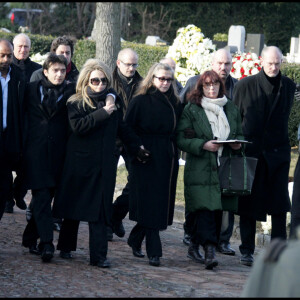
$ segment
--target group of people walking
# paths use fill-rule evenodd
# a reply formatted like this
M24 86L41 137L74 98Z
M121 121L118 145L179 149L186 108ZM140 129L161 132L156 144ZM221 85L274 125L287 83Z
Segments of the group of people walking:
M184 89L174 77L175 62L169 58L153 64L144 79L137 71L139 57L133 49L127 48L120 51L113 72L99 59L87 59L79 73L71 59L74 49L72 40L64 36L53 40L50 52L42 66L32 74L25 75L31 62L29 58L30 40L27 35L21 34L14 39L20 39L29 56L19 59L15 56L15 47L7 40L0 40L1 117L0 134L0 218L6 205L15 201L19 208L24 209L24 196L27 190L31 190L32 198L28 208L27 223L22 239L22 246L29 248L30 253L41 256L43 262L49 262L53 257L55 249L53 241L53 223L61 222L57 249L63 259L72 259L72 251L76 251L80 221L88 222L90 265L106 268L111 266L108 257L108 241L112 239L112 232L121 238L126 234L122 221L129 211L129 219L136 222L129 235L127 242L135 257L144 257L142 246L144 239L150 266L159 266L162 255L162 246L159 232L166 229L173 221L180 150L186 152L186 163L184 173L184 192L186 205L185 242L189 244L187 256L195 262L204 264L206 269L212 269L218 265L215 250L228 255L235 255L229 241L233 230L234 214L240 214L242 264L252 266L255 243L255 221L266 219L266 214L272 214L272 238L279 237L286 239L285 224L286 213L290 208L287 190L290 148L288 139L287 124L295 90L295 83L280 74L281 52L277 47L266 47L262 54L262 70L257 74L238 82L229 75L231 67L231 54L223 48L215 52L212 69L190 79ZM218 176L219 158L240 153L241 143L215 144L215 140L245 139L253 143L245 149L247 155L259 158L252 196L238 198L221 195ZM113 202L118 161L121 154L124 158L128 174L128 181L121 195ZM18 194L12 179L12 171L18 171ZM199 247L204 248L204 256Z

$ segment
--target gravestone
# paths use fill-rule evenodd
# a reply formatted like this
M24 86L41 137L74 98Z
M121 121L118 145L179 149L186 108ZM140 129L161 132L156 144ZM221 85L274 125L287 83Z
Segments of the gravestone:
M299 48L299 38L293 37L291 38L290 53L291 54L298 54Z
M163 46L167 45L167 42L159 38L161 37L158 36L147 36L146 41L145 39L145 44L152 46Z
M264 46L264 35L262 34L247 34L246 47L246 52L256 53L258 57L259 57Z
M245 44L245 27L240 25L231 25L229 29L228 40L228 47L230 50L232 54L235 49L237 52L244 52Z

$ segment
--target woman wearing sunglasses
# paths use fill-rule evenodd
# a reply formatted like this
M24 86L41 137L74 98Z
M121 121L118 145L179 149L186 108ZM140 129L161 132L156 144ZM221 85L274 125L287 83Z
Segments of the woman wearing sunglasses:
M169 65L161 63L156 63L150 69L146 77L140 84L133 98L129 104L126 114L125 121L136 133L141 139L143 144L151 153L151 160L145 163L143 163L135 159L131 159L130 172L131 179L129 191L129 219L138 222L133 228L128 239L128 245L133 249L133 255L140 257L144 257L141 247L145 237L146 239L146 250L150 265L159 267L162 254L162 247L159 234L159 230L165 230L167 226L172 224L173 219L175 198L178 169L178 155L175 136L177 121L182 110L181 104L177 95L174 78L174 72Z
M97 59L89 59L83 66L78 78L75 94L67 101L68 114L71 133L67 145L67 150L61 183L54 201L54 215L64 218L59 237L57 248L60 252L60 256L64 258L72 258L71 252L76 250L79 221L86 221L89 225L90 264L100 267L109 267L110 264L106 257L108 248L107 237L107 225L110 225L113 195L115 185L117 164L114 152L117 134L134 154L140 153L140 140L123 120L121 101L111 87L111 73L106 65Z
M186 208L186 212L194 214L195 218L195 224L192 232L190 245L188 251L188 257L199 263L204 263L206 269L212 269L219 264L215 256L215 251L221 227L222 217L222 210L236 212L238 203L237 197L229 197L221 196L218 174L219 156L228 156L231 151L237 151L242 147L240 143L236 144L232 143L228 144L214 144L215 140L239 139L243 139L241 124L241 118L237 107L225 95L225 88L221 79L217 73L213 71L206 71L201 75L196 84L196 88L187 95L188 104L185 107L178 125L178 131L177 142L179 148L187 153L184 175L184 191ZM194 129L195 134L195 138L186 138L184 130L188 128ZM205 259L199 250L200 244L205 249Z

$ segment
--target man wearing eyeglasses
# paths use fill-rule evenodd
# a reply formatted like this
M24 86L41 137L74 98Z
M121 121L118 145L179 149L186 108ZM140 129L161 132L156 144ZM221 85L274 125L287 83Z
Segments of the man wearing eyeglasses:
M218 50L213 54L212 63L212 70L216 72L221 78L225 85L226 91L225 93L226 97L232 100L233 98L233 91L234 87L238 80L232 77L231 77L230 73L232 65L232 58L230 52L223 48ZM222 220L222 225L218 243L219 243L217 249L220 253L227 255L235 255L235 251L230 245L230 239L232 235L233 231L234 223L234 213L225 211L224 210ZM184 88L180 94L181 101L185 104L186 102L186 95L195 87L196 83L200 76L200 74L190 78L187 82ZM193 222L192 216L186 216L186 221L184 225L185 231L183 242L186 244L189 244L190 237L189 232ZM189 137L192 138L194 133L192 131Z
M133 49L129 48L125 48L120 51L117 58L116 65L112 75L113 79L112 85L115 90L121 98L123 106L123 115L125 116L128 105L133 96L140 81L143 79L140 75L137 70L138 64L138 55ZM113 226L113 232L119 237L123 237L125 234L125 230L122 221L128 213L129 209L129 183L127 183L120 196L114 201L113 206L112 222ZM128 157L124 148L120 140L118 138L116 145L117 151L117 163L121 154L125 162L125 165L128 171L129 166ZM112 241L112 233L110 233L110 229L108 227L108 239ZM130 175L128 175L128 181Z

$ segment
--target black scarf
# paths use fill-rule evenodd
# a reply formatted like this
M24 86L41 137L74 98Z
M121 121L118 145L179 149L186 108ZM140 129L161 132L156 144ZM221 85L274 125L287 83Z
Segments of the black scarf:
M22 60L18 60L13 54L13 63L17 66L23 71L25 71L26 67L26 65L25 65L29 60L29 58L25 59L27 60L20 59Z
M42 74L42 76L41 83L44 97L42 103L42 104L44 108L49 114L50 115L56 110L57 106L57 100L63 93L66 86L66 81L59 85L55 85L50 82L44 74Z
M109 90L107 88L100 92L94 92L88 85L87 89L87 93L88 95L94 103L98 108L104 107L106 104L105 99L106 101L106 97L109 92Z

